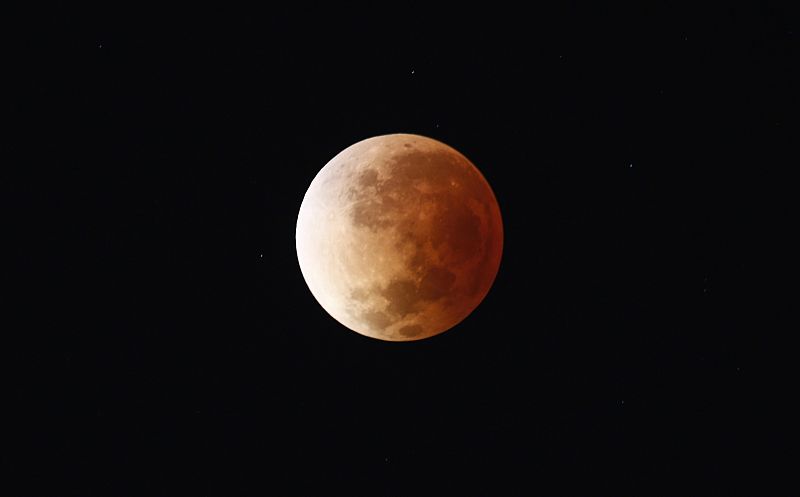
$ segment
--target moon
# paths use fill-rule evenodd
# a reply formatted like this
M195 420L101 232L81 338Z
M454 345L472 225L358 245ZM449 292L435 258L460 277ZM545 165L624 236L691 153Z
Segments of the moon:
M313 179L302 201L296 224L296 251L302 275L312 294L327 313L344 326L365 336L388 341L408 341L424 339L441 333L460 323L483 301L494 281L499 268L503 245L503 226L498 202L489 184L472 162L453 148L437 140L413 134L389 134L366 139L349 146L330 160Z

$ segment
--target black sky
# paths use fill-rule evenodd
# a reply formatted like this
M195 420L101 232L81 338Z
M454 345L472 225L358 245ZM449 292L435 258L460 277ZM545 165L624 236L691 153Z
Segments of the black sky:
M792 165L786 146L796 133L797 20L781 7L762 3L703 10L648 3L633 10L567 3L557 8L439 10L421 4L352 11L299 7L76 10L69 6L18 15L32 27L6 44L11 89L3 99L12 126L2 139L12 274L7 337L4 409L13 418L0 449L0 495L752 495L784 490L782 477L791 467L784 421L789 421L782 334L790 331L760 306L777 300L766 278L779 267L761 250L775 241L769 223L785 209L786 199L770 193L780 171ZM303 194L318 170L341 149L370 136L396 132L416 133L439 139L469 156L490 182L501 205L506 237L500 273L484 303L459 326L431 340L388 344L351 333L322 311L304 284L294 250L294 226Z

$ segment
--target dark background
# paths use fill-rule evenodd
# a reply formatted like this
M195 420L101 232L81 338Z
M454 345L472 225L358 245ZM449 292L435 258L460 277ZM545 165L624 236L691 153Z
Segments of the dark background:
M8 89L3 99L11 127L2 140L12 277L5 331L3 412L10 415L1 444L2 495L749 495L788 491L783 477L792 467L788 435L787 326L780 320L781 293L767 280L781 269L771 223L788 206L788 198L772 192L780 172L795 164L786 146L796 131L797 20L779 6L757 3L702 10L645 2L645 7L618 9L565 3L557 8L437 10L413 3L349 11L311 6L166 10L54 8L18 14L25 28L5 44ZM317 171L340 150L366 137L393 132L417 133L439 139L469 156L493 186L505 221L505 249L497 281L482 305L458 327L424 342L391 343L365 338L340 326L316 303L301 277L294 248L295 219L304 193Z

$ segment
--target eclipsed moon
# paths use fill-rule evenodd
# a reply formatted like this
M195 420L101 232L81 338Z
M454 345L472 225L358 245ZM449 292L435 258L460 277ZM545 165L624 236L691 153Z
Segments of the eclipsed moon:
M365 139L341 151L323 167L312 181L301 204L296 227L296 248L301 272L313 296L330 315L343 325L363 335L387 341L406 341L423 339L448 330L466 318L482 301L492 285L499 267L503 243L503 227L498 203L487 181L468 159L450 146L426 137L408 134L392 134Z

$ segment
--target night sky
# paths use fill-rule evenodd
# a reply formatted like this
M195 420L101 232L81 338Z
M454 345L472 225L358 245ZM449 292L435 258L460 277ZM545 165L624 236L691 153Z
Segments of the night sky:
M776 495L793 464L784 427L790 419L786 335L780 312L763 310L781 298L767 280L778 271L770 222L787 209L788 197L770 193L780 172L793 165L787 146L796 135L798 23L788 12L763 2L706 10L645 2L634 10L565 3L557 8L438 10L413 4L353 11L277 6L174 10L74 10L71 5L18 14L26 29L6 44L4 113L12 125L2 138L5 227L13 296L5 299L2 411L11 417L0 441L0 495L352 495ZM506 234L498 278L481 306L449 332L420 342L390 343L359 336L327 315L307 289L296 260L294 228L302 197L318 170L339 151L364 138L401 131L442 140L467 156L486 177L499 200Z

